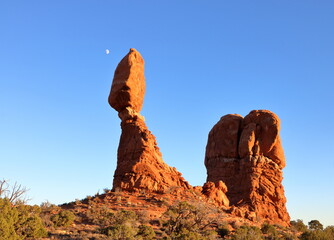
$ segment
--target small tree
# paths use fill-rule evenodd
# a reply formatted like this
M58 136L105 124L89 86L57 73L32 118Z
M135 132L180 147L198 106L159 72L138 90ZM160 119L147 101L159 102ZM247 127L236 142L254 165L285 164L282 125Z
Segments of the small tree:
M0 239L4 239L13 240L22 239L16 234L15 229L15 225L18 220L18 213L17 209L12 207L11 204L8 199L1 199L0 197Z
M295 222L295 220L290 222L292 227L293 228L297 231L299 232L303 232L307 231L307 227L303 222L301 219L297 219Z
M151 226L141 225L138 227L137 238L141 238L145 240L150 240L154 239L156 235L152 227Z
M136 239L141 238L140 234L139 233L140 228L138 228L139 223L138 219L138 215L134 212L132 211L121 210L109 215L110 219L109 218L108 222L110 225L106 227L101 229L101 233L111 237L111 239L119 240L128 239ZM144 234L143 230L142 233Z
M323 230L323 225L317 220L310 220L312 221L308 222L309 229L314 230Z
M196 206L192 205L187 202L180 202L176 205L170 206L164 214L164 216L166 219L163 224L165 233L172 238L170 239L215 239L217 235L216 231L211 231L210 227L214 222L215 220L208 217L209 211L205 208L200 206Z
M75 216L73 212L67 210L63 210L56 214L52 216L51 215L51 220L57 228L58 227L64 227L68 226L72 224L75 218Z
M334 240L334 226L329 226L324 229L324 233L328 240L329 239Z
M232 236L232 240L261 240L263 239L261 230L258 228L254 226L250 226L244 225L242 226L236 230L235 234Z
M14 185L10 186L9 182L10 181L2 179L4 180L0 180L0 198L5 198L7 199L13 204L20 202L25 204L29 199L28 199L24 196L28 190L26 187L24 187L16 182L15 181Z
M44 237L48 234L46 230L39 215L41 209L37 206L32 206L20 204L14 205L7 199L0 199L0 239L12 240L31 239L35 239L40 237Z

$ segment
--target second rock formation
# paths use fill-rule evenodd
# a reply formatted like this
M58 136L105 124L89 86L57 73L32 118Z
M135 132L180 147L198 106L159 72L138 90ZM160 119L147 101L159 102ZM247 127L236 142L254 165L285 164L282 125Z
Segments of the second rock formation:
M279 118L272 112L265 110L253 110L244 119L241 115L231 114L223 116L212 129L209 134L206 150L205 163L207 170L207 181L217 183L222 180L226 185L228 189L227 196L230 202L230 204L240 208L237 212L245 217L251 218L251 220L265 220L272 223L277 223L285 226L289 225L290 218L285 205L286 201L282 184L283 176L282 170L285 166L285 160L280 138L279 136L280 124ZM245 211L240 211L241 207Z

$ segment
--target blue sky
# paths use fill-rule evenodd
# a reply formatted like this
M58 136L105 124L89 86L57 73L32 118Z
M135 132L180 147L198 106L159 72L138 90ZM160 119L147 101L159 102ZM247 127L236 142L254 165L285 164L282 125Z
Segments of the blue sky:
M107 101L114 70L118 63L131 47L136 48L144 57L146 64L147 91L142 112L149 128L156 137L165 161L171 166L175 166L192 185L202 185L206 178L206 170L203 163L208 133L221 116L231 113L246 115L253 109L269 109L280 117L282 124L281 136L287 160L287 166L284 170L284 181L288 210L292 219L302 218L305 223L315 218L326 225L334 225L334 162L333 88L334 66L334 3L330 1L263 1L119 1L74 1L18 1L0 1L0 177L18 182L30 189L31 203L39 204L46 200L58 204L84 198L111 186L115 168L120 130L120 121L115 110L110 108ZM105 54L105 49L110 49L110 54Z

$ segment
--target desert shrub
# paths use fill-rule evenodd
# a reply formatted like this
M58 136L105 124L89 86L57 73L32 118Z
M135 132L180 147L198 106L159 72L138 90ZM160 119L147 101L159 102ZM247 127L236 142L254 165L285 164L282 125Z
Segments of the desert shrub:
M114 221L116 225L117 224L127 224L132 225L132 226L137 224L138 222L138 216L135 212L131 211L122 210L117 212L116 212Z
M138 221L142 224L144 225L149 223L151 221L150 219L149 212L147 210L143 210L141 211L137 211L136 213L138 217Z
M238 228L235 233L232 237L232 240L259 240L263 239L261 230L258 227L252 226L243 225Z
M14 226L15 224L18 220L18 213L17 209L12 207L11 204L8 199L1 199L0 197L0 239L6 239L11 240L22 239L16 234Z
M312 221L308 222L309 229L314 230L323 230L323 225L317 220L310 220Z
M110 239L121 240L128 240L135 239L135 237L137 233L137 229L132 226L124 224L118 224L105 228L102 229L101 232L102 233L110 237L112 238Z
M144 239L145 240L150 240L154 239L156 235L152 227L151 226L141 225L138 228L137 237L140 238Z
M70 225L74 222L75 216L71 211L65 210L63 210L58 213L54 215L51 216L51 220L56 227L65 227Z
M189 230L185 228L181 228L179 232L177 233L172 233L171 238L171 239L180 240L206 240L206 238L199 233L198 232L190 231Z
M303 240L328 240L330 239L324 238L323 237L323 232L318 230L314 230L316 231L307 231L301 234L300 239Z
M208 217L208 209L201 206L195 206L190 204L186 202L181 202L175 205L170 206L164 214L165 221L163 223L163 229L167 235L168 235L173 239L201 239L205 236L206 237L202 239L212 239L217 237L217 233L210 229L211 221Z
M276 228L272 225L266 223L262 225L261 228L262 233L267 234L277 234L277 232Z
M148 233L148 230L144 231L144 227L139 227L138 215L134 212L132 211L120 210L110 215L110 219L108 220L110 225L101 229L101 233L111 237L111 239L140 239L142 234Z
M262 233L266 235L265 236L264 238L268 240L278 240L283 238L280 238L277 230L275 226L274 226L266 223L262 225L261 230Z
M324 232L330 236L332 236L333 239L334 237L334 226L329 226L325 228L324 231Z
M28 200L25 196L28 190L27 188L21 185L16 182L12 185L10 184L8 180L3 180L0 180L0 198L7 199L13 204L26 204Z
M113 211L105 206L102 206L94 205L86 212L86 216L89 222L100 225L101 226L108 226L114 223L114 217L115 219L114 213Z
M303 232L307 231L308 228L307 227L303 222L301 219L297 219L296 221L292 221L290 222L292 229L294 229L299 232Z
M281 232L280 234L280 238L277 239L284 240L298 240L299 238L295 235L291 233L287 232Z
M328 227L327 227L323 230L318 229L314 230L307 231L303 233L300 237L301 240L334 240L334 226L330 226Z
M51 202L46 201L46 202L41 203L40 207L41 211L41 213L39 214L45 226L46 226L49 228L54 227L54 223L51 220L51 216L52 218L53 214L58 212L62 209L60 207L54 204L49 203Z
M230 232L229 228L227 224L223 224L219 226L218 225L217 231L218 235L222 238L224 238L224 237L229 235L230 233Z
M39 215L41 209L37 206L32 206L21 204L13 205L9 199L0 199L0 239L12 240L23 239L34 239L40 237L44 237L48 234Z

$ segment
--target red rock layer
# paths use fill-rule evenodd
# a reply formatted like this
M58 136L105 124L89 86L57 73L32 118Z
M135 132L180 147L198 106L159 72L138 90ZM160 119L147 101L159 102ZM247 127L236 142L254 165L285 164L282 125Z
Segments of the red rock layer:
M285 165L285 159L279 135L280 126L280 122L277 116L272 112L265 110L253 111L243 119L238 115L227 115L221 118L219 122L213 127L209 134L206 150L205 165L207 169L207 180L216 183L223 181L226 185L228 189L227 196L230 202L229 204L249 210L245 215L254 220L265 220L271 223L277 223L285 226L289 225L290 218L285 205L286 201L282 184L283 175L282 170Z
M176 169L169 166L162 160L162 156L156 142L156 139L148 129L143 118L139 112L142 108L145 90L144 61L140 54L134 49L130 49L130 52L121 60L116 69L110 93L108 100L110 105L117 111L119 116L122 121L121 124L122 132L118 149L117 166L114 176L113 187L114 189L118 188L130 191L136 191L142 189L157 192L164 192L173 187L179 187L183 189L190 189L191 187Z

